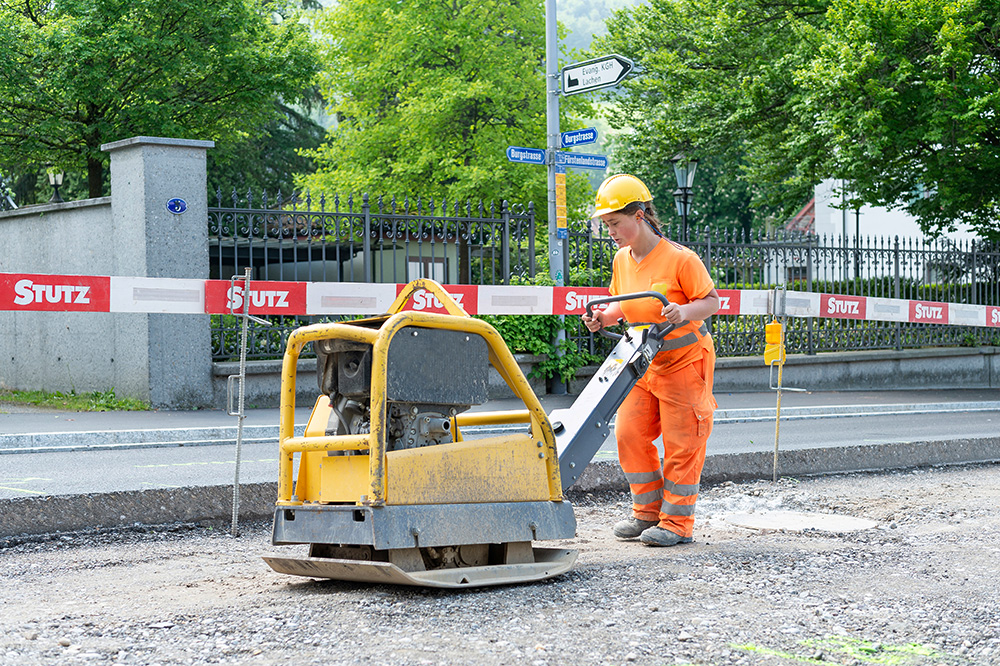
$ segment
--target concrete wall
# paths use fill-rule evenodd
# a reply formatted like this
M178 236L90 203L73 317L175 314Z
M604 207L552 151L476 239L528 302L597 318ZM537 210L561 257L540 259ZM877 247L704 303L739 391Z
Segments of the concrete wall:
M101 146L111 157L111 198L27 207L0 214L0 229L5 247L0 256L0 272L208 279L207 232L206 151L214 143L141 136ZM9 388L83 392L115 388L118 395L144 399L159 407L188 407L212 405L211 355L208 316L156 314L0 312L0 384ZM175 197L184 199L189 207L184 214L172 214L165 203Z
M1000 347L932 348L899 351L883 350L842 352L788 356L782 375L782 385L819 391L840 390L975 388L1000 388ZM763 356L718 359L715 383L717 392L741 392L767 390L770 370L763 362ZM777 373L776 367L773 376L776 383Z
M1000 347L949 348L895 351L844 352L789 356L783 372L782 386L818 391L866 391L884 389L1000 388ZM772 378L762 356L718 358L715 376L715 393L738 393L768 391L770 381L776 382L777 367ZM278 407L281 361L249 361L247 367L246 404L252 407ZM299 360L296 389L298 406L311 406L318 395L315 358ZM239 363L217 363L213 364L215 404L220 407L226 404L227 377L238 373ZM514 396L496 371L490 368L489 399L503 399ZM576 379L570 383L570 393L579 395L596 370L596 366L579 369ZM526 377L543 357L516 353L515 358ZM527 377L537 395L546 393L546 381Z
M206 152L214 142L146 137L135 137L102 146L111 156L112 213L114 228L115 275L200 279L208 279L208 207L206 181ZM211 371L206 360L211 358L211 344L208 315L147 314L135 329L136 339L144 348L148 377L145 396L154 406L175 407L211 406L212 397ZM166 203L173 198L182 198L188 205L183 214L169 212Z
M282 361L278 360L248 361L245 391L245 403L248 408L279 407L281 369ZM296 383L296 407L312 407L318 395L315 359L301 359L298 364ZM212 364L214 396L213 403L218 407L227 407L228 395L228 377L239 373L239 362L216 362ZM532 368L542 357L524 354L516 354L515 359L535 393L540 395L546 393L546 381L528 376ZM513 397L513 393L493 367L489 371L488 395L490 399L502 399ZM238 385L234 379L232 404L235 409L238 396Z
M28 390L70 391L87 392L114 388L122 395L145 397L147 368L143 355L138 353L134 330L141 326L142 315L113 315L109 313L0 312L0 386ZM115 235L111 198L104 198L28 207L0 214L0 235L4 240L4 250L0 255L0 272L111 275L115 268L115 254L108 251L109 240Z

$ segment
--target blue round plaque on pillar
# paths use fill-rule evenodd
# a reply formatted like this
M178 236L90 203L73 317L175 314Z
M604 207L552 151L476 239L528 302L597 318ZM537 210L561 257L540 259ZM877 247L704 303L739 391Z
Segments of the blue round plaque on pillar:
M174 214L183 214L187 209L187 204L185 200L181 198L172 198L166 202L166 206L169 211Z

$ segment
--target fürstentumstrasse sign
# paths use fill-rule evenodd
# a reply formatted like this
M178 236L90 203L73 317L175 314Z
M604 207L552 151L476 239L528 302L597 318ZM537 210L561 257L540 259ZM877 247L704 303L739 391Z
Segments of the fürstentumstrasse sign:
M562 69L562 89L564 95L576 94L616 85L633 69L634 63L626 57L616 54L606 56L570 65Z
M608 168L608 157L601 155L594 155L590 154L565 152L561 151L556 153L556 165L570 167L586 168L602 170Z

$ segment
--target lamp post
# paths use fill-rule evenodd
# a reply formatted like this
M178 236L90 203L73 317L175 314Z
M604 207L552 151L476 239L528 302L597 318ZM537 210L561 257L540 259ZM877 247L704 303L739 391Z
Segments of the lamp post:
M63 183L63 172L60 170L56 170L50 169L48 172L48 177L50 185L54 188L54 192L48 203L62 203L63 201L59 194L59 188Z
M693 182L698 160L689 158L681 152L671 159L678 187L673 193L678 213L682 219L682 237L681 242L688 243L688 218L693 197Z

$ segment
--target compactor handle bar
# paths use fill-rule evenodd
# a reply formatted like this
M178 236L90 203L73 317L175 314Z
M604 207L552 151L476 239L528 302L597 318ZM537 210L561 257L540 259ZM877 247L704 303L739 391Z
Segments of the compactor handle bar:
M662 293L654 291L646 291L594 299L590 301L586 304L586 312L589 317L593 317L593 306L603 304L649 297L656 298L661 301L664 306L669 305L669 301ZM609 332L602 327L598 332L602 336L617 340L622 338L622 335ZM674 328L672 324L665 330L661 331L661 335Z

